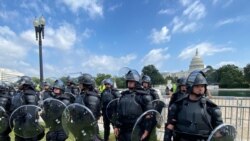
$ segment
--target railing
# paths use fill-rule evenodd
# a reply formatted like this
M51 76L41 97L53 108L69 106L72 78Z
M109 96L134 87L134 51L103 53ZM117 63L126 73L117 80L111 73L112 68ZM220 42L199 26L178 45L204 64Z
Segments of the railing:
M214 96L210 99L214 102L221 108L223 121L225 123L231 124L235 126L237 130L237 141L250 141L250 98L248 97L236 97L224 96L226 97L220 96ZM157 136L158 140L163 140L164 132L164 125L159 129L157 129ZM167 110L166 109L162 115L165 120L167 116ZM163 99L167 104L169 101L169 97L165 98ZM102 117L99 121L100 124L103 124L102 119Z

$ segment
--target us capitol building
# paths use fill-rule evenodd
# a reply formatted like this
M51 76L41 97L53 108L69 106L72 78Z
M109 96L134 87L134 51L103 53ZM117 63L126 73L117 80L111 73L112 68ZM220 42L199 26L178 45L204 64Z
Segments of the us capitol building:
M189 66L189 70L187 71L183 71L171 73L165 72L162 73L163 77L165 78L169 76L172 77L176 77L178 78L183 77L187 77L190 73L191 72L195 70L200 70L205 68L205 66L201 57L199 56L198 49L196 49L196 52L192 59L190 64Z

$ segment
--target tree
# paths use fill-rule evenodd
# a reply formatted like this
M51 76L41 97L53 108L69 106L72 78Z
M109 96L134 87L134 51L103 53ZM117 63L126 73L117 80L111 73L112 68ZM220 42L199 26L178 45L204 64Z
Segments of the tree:
M205 73L207 81L209 85L212 84L217 84L218 82L218 73L212 66L208 65L206 68L206 72Z
M244 75L245 79L249 84L250 82L250 64L247 64L245 68L244 66Z
M67 84L68 76L61 76L63 77L59 78L62 82L63 80L64 85L66 85Z
M35 85L39 85L40 83L40 79L37 77L33 77L31 78L32 80L35 84Z
M115 79L117 86L117 88L126 88L126 82L125 78L121 77L115 77L114 81Z
M158 69L155 69L157 68L153 65L147 65L149 66L144 66L142 70L142 73L145 75L147 75L152 78L151 79L153 85L158 84L162 84L164 83L164 79L162 75L160 74Z
M109 78L111 78L111 75L109 74L104 74L101 73L97 74L97 75L95 79L97 86L101 85L101 83L104 79Z
M225 65L223 66L217 70L218 75L218 79L220 86L220 87L231 88L238 88L243 87L244 84L245 86L245 82L243 74L239 69L237 66L233 65Z

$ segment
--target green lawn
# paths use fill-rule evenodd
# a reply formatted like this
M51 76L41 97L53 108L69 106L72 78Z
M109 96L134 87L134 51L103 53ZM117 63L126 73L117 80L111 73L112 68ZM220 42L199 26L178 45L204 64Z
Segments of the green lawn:
M115 137L113 133L111 133L110 137L110 141L115 141ZM14 136L15 138L14 132L11 132L10 137L11 135L11 141L14 141ZM74 137L70 136L69 137L67 140L68 141L74 141ZM103 132L100 132L101 137L103 138ZM46 141L46 140L45 136L41 141ZM46 133L48 131L46 128Z

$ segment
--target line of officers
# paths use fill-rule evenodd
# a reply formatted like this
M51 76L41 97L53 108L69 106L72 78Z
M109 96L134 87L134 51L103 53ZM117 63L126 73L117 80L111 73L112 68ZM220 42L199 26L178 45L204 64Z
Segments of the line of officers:
M35 91L33 83L30 77L26 76L21 77L17 82L18 90L14 92L14 89L2 82L0 84L0 106L6 111L5 116L10 116L14 110L23 105L39 105L41 100L45 100L48 98L54 98L60 100L66 105L73 103L78 103L83 105L90 109L97 121L103 115L104 127L104 139L101 139L99 135L93 140L96 141L101 140L108 141L110 133L110 124L112 125L117 141L131 141L131 136L134 125L139 117L146 111L154 109L152 102L154 100L159 99L159 94L151 86L151 80L149 76L145 75L141 76L134 70L130 70L125 75L126 87L128 88L120 93L118 90L113 87L113 80L110 78L104 80L105 89L100 95L95 87L95 79L89 74L83 74L78 77L78 86L79 90L76 90L75 87L70 88L65 86L61 80L56 80L51 89L46 89L40 94ZM206 97L207 87L207 83L205 75L202 71L195 71L189 74L188 79L182 78L178 80L178 90L171 98L168 109L167 121L165 124L165 128L164 141L205 141L214 128L223 123L221 116L221 112L217 105ZM45 135L47 141L65 141L68 137L61 124L58 128L50 128L47 134L43 132L32 138L25 138L15 135L15 141L34 141L41 140ZM140 140L143 141L156 140L156 131L154 129L155 124L149 116L149 120L145 120L144 127L140 135ZM106 113L108 103L117 98L119 98L116 109L116 121L111 123ZM0 141L10 141L9 133L11 132L11 128L9 127L4 130L0 130ZM155 136L155 138L150 138L150 136ZM75 139L78 140L85 140L83 139ZM65 92L69 90L71 92ZM0 118L0 123L2 123Z

